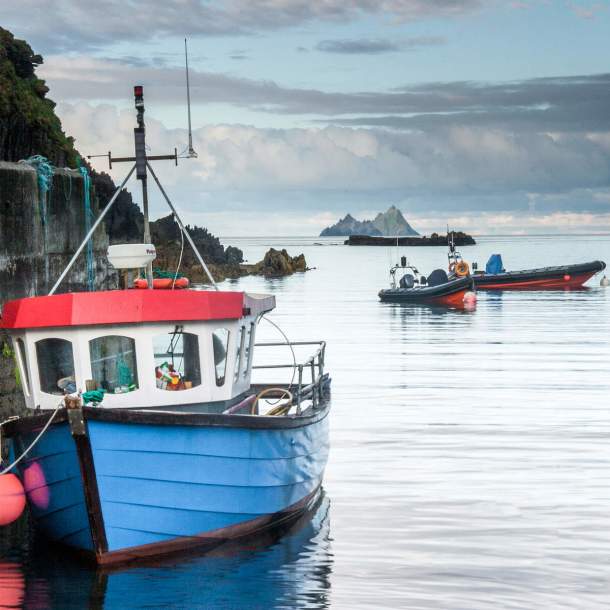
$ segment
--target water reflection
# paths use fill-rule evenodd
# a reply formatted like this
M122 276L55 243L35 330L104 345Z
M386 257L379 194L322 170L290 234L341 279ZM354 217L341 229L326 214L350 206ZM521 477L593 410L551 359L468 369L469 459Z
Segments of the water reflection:
M476 307L448 307L421 303L382 303L381 306L389 309L391 315L399 315L402 319L406 321L410 319L421 321L429 322L435 319L441 319L445 318L449 319L453 316L471 315L476 312Z
M25 578L19 564L11 561L0 561L0 610L5 610L15 608L21 608L24 599L25 589Z
M44 540L36 537L20 548L5 549L8 560L0 560L0 610L7 608L30 610L84 608L95 609L164 608L300 608L323 609L329 607L330 578L332 570L332 557L329 533L329 499L323 495L313 509L291 525L278 527L263 534L223 546L203 556L192 555L117 571L96 570L47 545Z

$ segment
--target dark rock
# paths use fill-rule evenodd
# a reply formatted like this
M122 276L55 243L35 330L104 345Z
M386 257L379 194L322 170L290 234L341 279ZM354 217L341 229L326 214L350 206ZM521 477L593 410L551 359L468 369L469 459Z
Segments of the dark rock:
M379 246L394 246L398 245L403 246L448 246L448 239L446 235L441 235L434 233L429 237L424 236L420 237L386 237L364 236L350 236L344 243L345 245L358 246L368 245ZM476 243L473 237L463 232L454 232L454 242L456 246L475 245Z
M280 277L290 275L296 272L303 272L308 270L304 255L302 254L292 258L284 248L280 251L272 248L267 251L262 261L251 266L243 266L251 272L255 274L263 275L267 277Z

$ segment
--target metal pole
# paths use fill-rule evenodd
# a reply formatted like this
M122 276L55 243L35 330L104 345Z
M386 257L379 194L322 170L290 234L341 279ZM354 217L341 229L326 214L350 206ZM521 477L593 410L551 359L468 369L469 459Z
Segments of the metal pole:
M135 165L134 165L121 184L116 190L112 197L87 234L65 269L64 270L50 291L49 296L54 294L57 289L70 270L80 254L88 242L91 238L103 219L114 203L123 188L135 170Z
M188 121L188 156L192 158L196 158L197 154L193 148L192 134L191 113L190 89L189 74L188 59L187 40L185 37L185 57L186 75L187 97Z
M195 254L206 273L215 290L219 290L217 285L212 275L187 230L165 191L155 173L151 165L147 161L147 166L168 205L175 216L180 227L190 244Z
M144 243L149 244L151 243L150 227L149 222L148 203L147 182L146 178L141 180L142 184L143 205L144 221ZM152 261L147 263L146 270L147 287L153 290L153 276Z

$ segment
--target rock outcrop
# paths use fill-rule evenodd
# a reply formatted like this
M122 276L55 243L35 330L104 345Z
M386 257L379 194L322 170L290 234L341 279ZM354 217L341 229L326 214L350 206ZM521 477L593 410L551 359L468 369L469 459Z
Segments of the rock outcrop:
M267 277L278 277L290 275L296 272L303 272L308 270L304 253L292 258L284 248L280 251L272 248L267 251L262 261L253 266L255 273Z
M381 236L415 236L419 235L410 225L406 220L399 209L393 205L384 213L379 213L374 220L359 221L355 219L349 214L334 225L323 230L320 234L321 237L328 236L343 236L348 237L352 235Z
M205 229L187 226L187 229L201 253L215 281L221 281L228 278L233 279L249 275L262 275L268 277L277 277L290 275L296 272L303 272L307 270L306 260L303 254L292 258L285 249L279 251L272 248L267 252L262 260L254 264L243 264L243 251L232 246L223 247L219 240ZM150 223L152 237L158 254L153 266L172 273L177 269L182 244L179 226L171 215ZM179 273L186 275L192 283L208 283L207 276L189 244L185 241Z

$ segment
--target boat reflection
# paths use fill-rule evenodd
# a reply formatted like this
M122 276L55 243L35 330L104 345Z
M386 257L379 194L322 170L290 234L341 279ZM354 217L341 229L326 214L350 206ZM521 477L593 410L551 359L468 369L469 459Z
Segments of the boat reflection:
M422 303L394 303L390 304L383 304L383 307L389 308L391 316L399 315L403 319L414 319L424 321L428 321L437 318L445 318L454 316L469 315L476 311L476 306L448 307Z
M27 610L82 608L111 610L148 607L165 608L237 608L261 609L292 607L323 609L329 607L330 577L332 570L332 557L329 538L329 500L323 493L318 502L296 522L278 527L263 534L220 546L212 552L199 556L193 554L111 571L93 568L61 553L37 537L20 563L0 563L0 592L4 582L11 585L0 599L0 610L20 608Z

